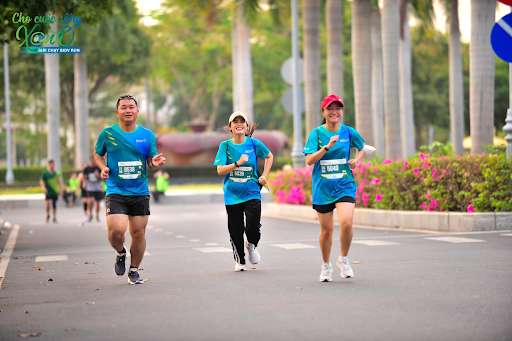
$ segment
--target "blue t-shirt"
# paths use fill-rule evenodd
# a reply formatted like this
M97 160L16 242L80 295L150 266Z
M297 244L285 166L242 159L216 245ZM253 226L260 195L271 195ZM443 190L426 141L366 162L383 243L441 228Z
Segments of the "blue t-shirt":
M248 155L249 160L241 166L225 176L224 183L224 191L225 205L232 205L242 203L254 199L261 200L261 196L256 169L257 161L257 156L262 159L266 158L270 150L259 140L246 136L244 142L240 144L235 144L231 139L221 143L214 163L215 166L232 164L240 159L243 154Z
M328 144L332 136L340 135L339 139L335 144L318 162L314 164L313 173L313 188L312 203L316 205L324 205L332 203L343 197L347 196L355 198L357 186L348 163L350 155L350 148L355 147L361 151L364 146L364 140L354 128L341 124L337 132L330 132L323 125L311 131L303 151L304 154L311 154L316 152Z
M104 129L99 136L96 145L95 150L98 155L103 156L107 153L107 160L106 164L110 170L109 177L106 181L107 187L107 194L133 195L138 196L149 195L149 191L147 181L146 158L157 155L156 140L154 133L150 130L138 125L133 132L126 132L121 129L118 123L112 126Z

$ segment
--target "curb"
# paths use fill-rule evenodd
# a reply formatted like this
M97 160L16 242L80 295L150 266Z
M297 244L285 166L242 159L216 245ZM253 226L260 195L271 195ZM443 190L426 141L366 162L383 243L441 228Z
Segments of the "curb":
M356 208L354 214L353 224L365 227L378 227L447 232L470 232L479 231L512 230L512 212L469 213L455 212L436 212L382 210L362 208ZM300 219L308 221L318 221L317 214L310 206L270 203L268 203L266 209L266 215L286 219Z

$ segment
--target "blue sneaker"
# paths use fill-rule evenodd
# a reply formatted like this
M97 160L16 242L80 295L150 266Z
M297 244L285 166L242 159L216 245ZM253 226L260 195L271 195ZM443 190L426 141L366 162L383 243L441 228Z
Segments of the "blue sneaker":
M140 276L137 270L130 269L129 273L128 274L128 283L131 284L143 284L144 282L142 278Z
M123 250L125 252L118 252L116 255L116 261L114 269L114 272L119 276L123 276L126 270L125 264L126 256L126 250L124 247Z

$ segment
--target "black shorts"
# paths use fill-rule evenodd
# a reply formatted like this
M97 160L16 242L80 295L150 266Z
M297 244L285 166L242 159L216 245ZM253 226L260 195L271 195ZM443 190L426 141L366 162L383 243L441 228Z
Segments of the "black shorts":
M50 200L54 201L54 202L58 200L58 195L50 195L46 194L46 200Z
M97 201L101 201L104 197L104 195L102 191L88 191L87 193L87 197L89 198L93 198Z
M335 209L336 203L343 203L343 202L356 204L355 203L355 198L349 197L350 196L345 196L332 203L324 205L317 205L313 204L313 209L314 209L319 213L326 213L331 212Z
M149 205L150 195L138 196L125 196L117 194L111 194L106 197L106 209L107 215L114 214L121 214L131 216L143 216L150 215Z
M85 189L81 189L81 198L87 198L88 196L87 190Z

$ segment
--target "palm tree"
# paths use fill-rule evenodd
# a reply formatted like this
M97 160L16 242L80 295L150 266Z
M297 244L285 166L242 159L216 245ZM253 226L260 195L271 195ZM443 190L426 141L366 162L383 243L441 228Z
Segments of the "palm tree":
M450 23L449 42L449 62L450 82L449 86L450 118L450 133L453 150L456 154L460 154L464 153L462 142L464 137L464 99L463 76L463 71L461 47L458 8L458 0L450 0L449 5L449 19Z
M400 0L400 33L399 50L400 72L400 114L401 132L402 152L404 157L408 157L413 155L415 151L414 126L414 119L413 96L412 88L411 59L411 45L409 21L409 0Z
M320 1L316 0L303 0L303 6L302 10L303 16L304 52L304 75L305 97L306 127L306 132L308 137L309 132L320 124L320 117L319 113L321 102L320 52L319 34L320 14Z
M371 113L372 65L371 26L371 0L352 0L352 55L353 73L355 106L355 115L356 127L359 132L364 138L368 144L373 144L372 117Z
M382 16L383 66L384 92L385 125L386 133L386 156L389 158L401 157L402 151L401 145L400 130L399 90L399 57L398 53L399 43L399 5L398 0L384 0Z
M80 54L74 54L74 92L75 126L75 169L81 169L83 163L87 161L90 153L89 146L89 137L88 120L89 114L87 69L87 61L85 51Z
M384 129L385 125L384 118L384 106L383 83L382 47L381 34L381 23L380 10L378 6L372 6L371 21L372 62L372 103L371 101L372 112L373 142L376 149L376 156L383 157L386 155L385 150L385 142Z
M327 78L328 94L335 94L343 98L344 94L344 75L343 60L342 37L342 29L343 17L342 4L341 0L327 0L326 7L327 37Z
M47 158L55 160L55 170L61 171L60 138L59 134L60 122L60 86L59 63L59 54L44 54L45 70L45 81L46 97L48 134L47 141ZM55 32L55 44L48 44L47 46L57 47L57 37L58 27L57 22L48 24L52 31ZM50 13L51 17L53 14L51 11Z
M470 120L471 154L481 154L484 150L483 145L493 144L494 108L494 82L495 56L490 43L490 34L495 21L495 10L496 2L491 0L471 0L471 31L470 54Z

